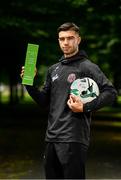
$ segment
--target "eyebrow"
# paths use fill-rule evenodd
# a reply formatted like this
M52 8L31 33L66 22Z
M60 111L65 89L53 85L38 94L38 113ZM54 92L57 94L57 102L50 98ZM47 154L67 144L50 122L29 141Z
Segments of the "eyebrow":
M62 37L57 38L60 40L63 40L67 38L68 39L72 39L76 37L72 36L65 36L67 37L62 36Z

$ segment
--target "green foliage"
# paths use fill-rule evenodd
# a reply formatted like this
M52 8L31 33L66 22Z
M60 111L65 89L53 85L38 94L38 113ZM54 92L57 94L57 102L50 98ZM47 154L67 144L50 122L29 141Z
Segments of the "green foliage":
M13 49L17 49L16 51L17 53L15 57L13 52L11 59L14 63L18 59L18 64L22 64L24 61L26 46L28 42L36 43L40 45L40 53L38 58L38 62L41 70L41 65L48 66L52 64L57 62L59 57L61 56L61 52L59 48L57 39L58 39L56 30L59 25L67 21L73 21L80 27L82 39L82 42L80 46L81 49L85 49L89 55L89 58L100 66L104 71L114 82L115 85L119 90L121 87L118 85L121 84L121 75L120 71L121 63L120 58L121 54L120 50L121 38L120 30L121 18L121 0L106 0L102 1L90 0L44 0L39 1L31 0L21 0L17 1L13 0L11 1L7 0L1 2L0 11L0 28L1 32L2 42L8 42L8 38L12 43ZM6 51L6 47L2 46L2 51ZM4 60L7 61L8 57ZM17 58L17 54L19 57Z
M71 3L73 7L78 7L82 5L84 5L89 1L87 0L67 0L67 2Z

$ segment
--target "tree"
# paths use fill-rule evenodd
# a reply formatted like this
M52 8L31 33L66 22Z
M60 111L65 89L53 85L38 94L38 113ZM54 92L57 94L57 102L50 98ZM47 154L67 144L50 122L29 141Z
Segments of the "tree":
M121 8L121 4L120 0L106 0L102 1L90 0L44 0L40 1L30 0L20 0L18 1L12 0L1 1L0 12L1 14L0 19L1 41L1 45L0 45L2 53L1 52L2 61L0 61L0 68L4 69L10 78L11 93L12 95L12 87L20 81L19 76L19 69L24 63L26 51L27 43L36 43L40 46L37 66L41 68L43 64L43 67L48 66L58 61L58 56L62 56L58 46L56 28L61 24L67 21L72 21L79 25L81 30L82 42L80 48L84 49L88 52L90 59L100 65L103 70L114 83L117 89L120 89L119 84L121 84L121 76L120 72L119 67L121 67L120 56L120 51L118 48L121 42L120 34ZM114 62L117 61L117 64Z

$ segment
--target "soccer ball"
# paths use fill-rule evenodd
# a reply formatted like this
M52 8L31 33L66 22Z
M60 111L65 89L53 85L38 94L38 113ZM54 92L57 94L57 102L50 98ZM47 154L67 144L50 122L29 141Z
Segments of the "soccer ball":
M77 79L71 84L70 93L71 94L73 94L79 97L80 97L81 101L84 103L91 102L91 101L99 96L99 88L96 82L92 79L88 77L86 77L81 79Z

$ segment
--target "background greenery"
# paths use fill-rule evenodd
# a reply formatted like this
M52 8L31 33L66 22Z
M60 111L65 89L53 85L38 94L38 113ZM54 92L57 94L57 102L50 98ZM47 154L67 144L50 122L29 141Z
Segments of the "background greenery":
M120 71L121 63L120 59L121 55L120 46L121 48L121 35L120 31L121 21L121 0L105 0L101 1L91 0L44 0L39 1L35 0L5 0L1 2L0 9L0 68L0 83L9 85L9 103L12 104L19 103L20 99L23 97L24 93L22 86L18 88L18 85L21 81L19 76L21 67L24 63L27 45L29 43L36 43L40 46L37 65L39 73L40 79L40 84L43 83L47 68L52 64L58 61L61 55L57 39L58 39L56 29L63 23L69 21L73 21L79 26L81 31L82 41L80 48L86 50L87 53L92 61L98 64L114 84L119 93L121 88L121 75ZM0 103L3 91L1 87L0 94Z

